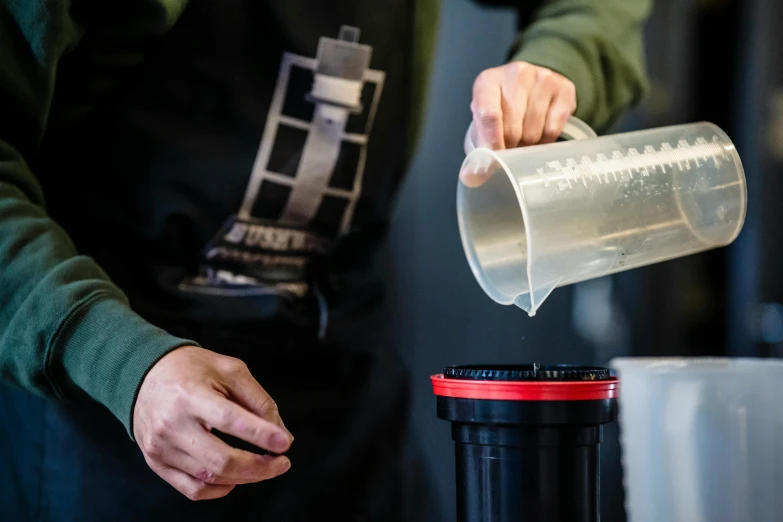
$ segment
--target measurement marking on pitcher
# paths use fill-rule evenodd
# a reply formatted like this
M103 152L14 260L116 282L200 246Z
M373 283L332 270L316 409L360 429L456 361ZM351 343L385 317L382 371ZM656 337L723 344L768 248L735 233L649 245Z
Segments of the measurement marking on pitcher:
M647 155L652 155L656 153L655 149L651 146L650 145L646 145L644 149L644 154ZM646 173L649 177L649 172L645 166L645 169ZM657 166L653 165L653 174L655 171L656 167Z
M609 158L606 153L599 153L594 157L582 156L577 159L573 157L547 162L545 168L538 169L538 174L547 186L553 181L557 182L558 190L574 189L574 183L581 181L581 185L588 189L588 181L606 184L638 180L642 184L644 179L659 173L667 174L666 164L672 170L677 168L681 171L691 171L703 167L711 158L717 169L723 163L731 160L720 139L716 135L709 141L703 137L698 137L691 143L686 140L678 140L675 146L668 142L661 143L657 149L652 145L645 145L642 150L632 147L625 150L613 150ZM638 179L633 175L639 173Z

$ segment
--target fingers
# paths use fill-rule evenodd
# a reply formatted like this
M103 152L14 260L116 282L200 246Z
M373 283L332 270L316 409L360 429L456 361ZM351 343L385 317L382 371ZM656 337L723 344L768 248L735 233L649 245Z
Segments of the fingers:
M546 69L539 68L536 73L536 80L531 89L530 98L524 120L522 138L521 136L520 145L532 145L537 144L541 141L544 131L547 116L553 99L559 86L558 78L550 71Z
M541 139L541 143L553 143L562 133L569 116L576 110L575 97L575 93L573 88L573 84L569 84L559 91L555 96L550 107L544 127L543 135Z
M188 435L191 442L182 441L179 445L182 450L171 452L165 462L168 466L178 469L199 480L208 484L223 485L232 485L254 483L274 478L286 472L291 466L290 460L284 456L259 455L232 447L205 430ZM194 431L203 429L197 426Z
M499 150L504 148L501 87L499 82L492 78L494 70L488 70L478 76L474 84L471 108L476 126L478 142L477 146Z
M272 398L254 378L243 361L232 358L226 358L224 373L223 373L230 396L233 400L251 412L276 425L284 428L276 403Z
M239 405L217 394L211 394L200 397L197 401L199 405L198 410L194 413L205 425L208 431L214 428L226 434L231 435L272 453L280 454L286 452L290 447L293 438L287 431L276 424L261 418Z
M174 468L166 466L162 466L148 460L148 463L153 470L158 475L189 499L195 501L217 499L225 496L233 490L234 485L208 484L193 477L184 472Z
M514 62L505 67L506 72L502 86L503 96L503 114L504 140L505 148L513 148L518 146L522 140L526 116L531 103L535 102L533 89L536 83L537 68L525 62Z
M165 356L150 370L142 384L134 408L134 423L133 432L149 466L159 475L187 497L196 500L217 498L227 495L235 485L267 480L286 472L292 465L286 456L261 455L235 448L209 432L214 428L225 434L276 454L289 450L292 438L282 425L276 406L269 396L255 381L246 366L238 361L197 347L183 347Z
M560 136L568 118L576 110L576 94L574 84L565 77L549 69L524 62L513 62L500 67L486 70L479 75L474 83L471 109L476 128L477 146L499 150L521 146L553 142Z

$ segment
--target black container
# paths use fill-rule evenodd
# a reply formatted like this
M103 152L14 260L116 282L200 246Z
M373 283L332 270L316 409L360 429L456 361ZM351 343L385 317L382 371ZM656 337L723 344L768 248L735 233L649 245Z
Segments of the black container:
M432 377L434 391L437 396L437 417L452 422L452 437L455 443L457 483L457 522L597 522L600 518L599 446L602 440L602 425L616 420L617 381L607 369L564 365L548 366L463 366L446 368L443 374Z

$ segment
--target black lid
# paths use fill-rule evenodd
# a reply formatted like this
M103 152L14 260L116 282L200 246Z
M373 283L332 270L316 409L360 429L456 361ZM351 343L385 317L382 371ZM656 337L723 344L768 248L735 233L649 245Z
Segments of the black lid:
M550 365L539 365L534 363L527 365L470 365L446 367L443 374L444 378L451 379L496 381L592 381L610 379L610 372L607 368L564 364Z

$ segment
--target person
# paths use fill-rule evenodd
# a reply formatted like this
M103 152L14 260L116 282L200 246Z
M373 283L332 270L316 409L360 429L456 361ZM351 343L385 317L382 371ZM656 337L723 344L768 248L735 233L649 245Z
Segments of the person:
M408 374L384 329L384 287L378 256L396 191L415 148L439 14L437 1L273 1L143 0L112 2L81 0L0 1L0 397L0 519L69 521L180 520L314 520L329 515L344 521L434 520L423 472L408 433ZM554 141L572 112L599 131L607 129L646 93L642 32L650 0L551 0L518 3L522 28L506 63L483 71L475 81L471 109L483 145L499 148Z

